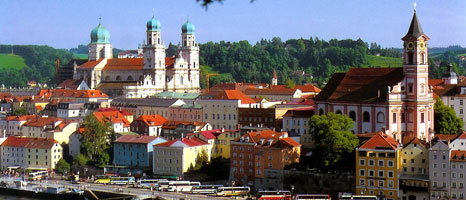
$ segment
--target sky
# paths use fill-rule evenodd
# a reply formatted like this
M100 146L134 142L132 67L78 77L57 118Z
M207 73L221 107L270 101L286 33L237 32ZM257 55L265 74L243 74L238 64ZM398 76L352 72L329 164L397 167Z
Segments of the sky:
M196 26L196 34L197 42L204 43L210 41L217 42L222 40L229 41L247 40L252 44L263 38L281 37L283 41L289 39L317 37L327 40L334 38L341 39L362 39L367 42L376 42L383 47L392 47L401 48L402 44L401 39L407 32L413 13L413 1L403 0L396 1L387 0L259 0L226 0L222 3L213 3L206 9L195 0L50 0L0 0L0 44L26 44L47 45L57 48L71 48L90 43L90 31L99 24L99 15L102 19L102 25L110 31L110 40L114 48L127 49L135 49L145 39L146 23L153 15L160 20L162 27L162 39L167 46L171 42L177 45L181 38L181 26L187 19ZM417 14L424 32L431 38L429 47L445 47L451 45L460 45L466 48L466 1L462 0L441 1L437 0L416 1Z

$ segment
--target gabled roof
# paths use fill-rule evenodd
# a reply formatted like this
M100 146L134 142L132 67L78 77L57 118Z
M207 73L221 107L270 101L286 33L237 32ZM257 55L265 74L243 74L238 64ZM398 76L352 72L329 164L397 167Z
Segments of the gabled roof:
M53 145L58 143L59 142L55 140L50 138L35 138L23 137L9 136L0 146L11 147L36 148L34 149L50 149L54 146Z
M215 129L211 130L201 131L198 133L202 135L207 139L215 139L224 132L222 132L222 129L221 129Z
M321 89L317 87L312 84L307 84L303 85L295 85L295 87L289 89L294 89L294 90L298 89L303 92L306 93L311 92L318 93L322 90ZM272 85L271 84L270 89L288 89L290 88L286 88L286 85Z
M399 144L396 140L389 136L381 132L377 134L376 134L370 139L360 146L359 149L389 149L396 150Z
M403 68L398 67L396 68L350 68L347 73L335 73L320 93L315 97L315 101L332 101L355 102L361 103L382 102L386 101L388 90L388 86L392 87L402 81L404 77Z
M112 59L108 59L107 63L103 69L105 71L115 71L134 70L142 70L143 68L143 58L116 58Z
M63 121L63 119L55 117L41 117L37 118L27 122L24 126L33 127L42 127L48 125L53 125L55 128L55 123L59 121Z
M297 108L291 109L286 112L283 116L284 117L294 117L299 118L308 117L308 118L312 117L313 114L314 116L314 108L312 105L311 107Z
M109 122L113 124L118 123L123 123L124 128L125 127L129 127L130 125L129 121L118 111L111 111L101 112L95 111L97 112L93 112L93 114L99 122L103 124L107 122Z
M302 145L297 142L289 137L287 132L276 132L272 130L261 130L263 131L255 132L251 132L246 134L242 136L238 139L236 140L237 142L254 143L258 147L263 147L284 148L289 148L298 147ZM250 138L247 140L245 139Z
M419 138L413 136L411 137L405 137L401 140L403 140L403 147L406 147L411 144L415 144L423 146L425 148L427 148L427 144L419 139Z
M147 144L160 137L156 136L152 136L138 135L123 135L118 138L117 138L115 142L120 143L132 143L143 144Z
M80 65L80 68L87 68L91 69L98 65L103 59L104 58L101 58L95 61L90 61L83 63L85 64Z
M221 92L216 96L215 95L214 99L235 100L240 100L241 102L241 104L254 104L255 102L255 101L242 92L238 90L225 90Z
M462 150L452 150L451 152L450 159L451 161L455 161L466 162L466 151Z
M108 95L99 90L79 90L61 89L55 89L52 94L52 97L57 98L63 97L63 98L67 97L68 98L108 98Z
M167 121L163 116L159 115L141 115L141 116L134 120L133 122L136 121L140 121L144 122L147 126L160 126L164 124Z
M65 80L57 86L57 88L68 89L74 90L78 89L79 85L84 81L82 79L78 80L68 79L66 80Z
M198 146L209 145L209 143L203 141L197 138L192 137L190 138L181 138L162 143L153 146L160 147L193 147Z

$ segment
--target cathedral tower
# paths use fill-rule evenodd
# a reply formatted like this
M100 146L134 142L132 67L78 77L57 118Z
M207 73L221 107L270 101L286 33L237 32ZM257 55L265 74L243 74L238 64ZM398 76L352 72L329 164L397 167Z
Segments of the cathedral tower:
M89 61L93 61L97 60L101 58L112 58L113 54L112 46L109 40L110 36L109 31L102 26L99 18L99 25L91 31L90 38L91 36L91 41L88 46L88 59Z
M188 73L188 80L190 88L188 92L197 92L200 90L199 79L200 72L199 63L199 47L195 40L195 26L188 21L182 25L182 42L179 48L178 52L180 56L184 59L187 65Z
M165 73L166 68L165 63L165 48L164 44L161 39L161 25L158 19L152 17L147 23L147 38L146 43L143 48L144 68L144 74L148 75L148 74L152 75L156 85L157 89L163 90L165 88L166 72Z

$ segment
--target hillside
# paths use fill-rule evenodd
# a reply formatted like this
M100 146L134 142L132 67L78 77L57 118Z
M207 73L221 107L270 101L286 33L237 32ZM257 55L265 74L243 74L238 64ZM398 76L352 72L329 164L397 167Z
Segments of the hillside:
M234 82L234 80L231 74L229 73L219 73L219 72L214 70L209 66L204 65L200 65L201 72L200 73L200 84L201 88L206 88L206 77L207 73L214 74L216 73L220 75L214 76L213 75L209 77L210 83L210 87L218 83L229 82Z
M0 68L7 69L21 69L26 65L23 58L20 56L12 54L0 54Z
M369 55L366 56L368 64L362 66L365 67L401 67L403 63L402 58L397 58L381 56Z

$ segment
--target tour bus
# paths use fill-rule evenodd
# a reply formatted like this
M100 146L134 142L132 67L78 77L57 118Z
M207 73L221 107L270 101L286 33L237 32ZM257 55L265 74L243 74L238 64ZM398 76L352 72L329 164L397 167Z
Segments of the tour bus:
M188 192L192 190L193 186L199 186L200 182L181 181L171 181L168 186L167 191L172 192Z
M220 187L217 189L216 196L248 196L250 191L250 187L246 186L241 186L237 187Z
M39 171L35 172L32 172L28 174L28 180L32 181L44 179L44 178L48 177L48 172L46 171Z
M134 186L135 182L135 178L133 177L111 177L110 180L110 184L115 185L126 185L133 184Z
M192 194L215 194L217 190L219 187L223 187L223 185L200 185L198 186L194 186L190 192Z
M172 181L160 181L159 183L158 181L158 186L157 186L159 191L166 191L168 189L169 183Z
M96 175L95 178L94 183L105 184L109 184L111 180L111 177L107 175Z
M139 188L156 188L160 185L157 183L167 181L168 183L168 180L166 179L140 179L139 181L138 179L137 186Z
M289 191L259 191L257 197L258 200L292 200L291 192Z
M296 196L295 194L294 200L331 200L331 199L330 195L326 194L297 194Z
M377 200L386 199L384 198L378 198L377 196L373 195L360 195L344 194L340 194L339 197L340 200Z

